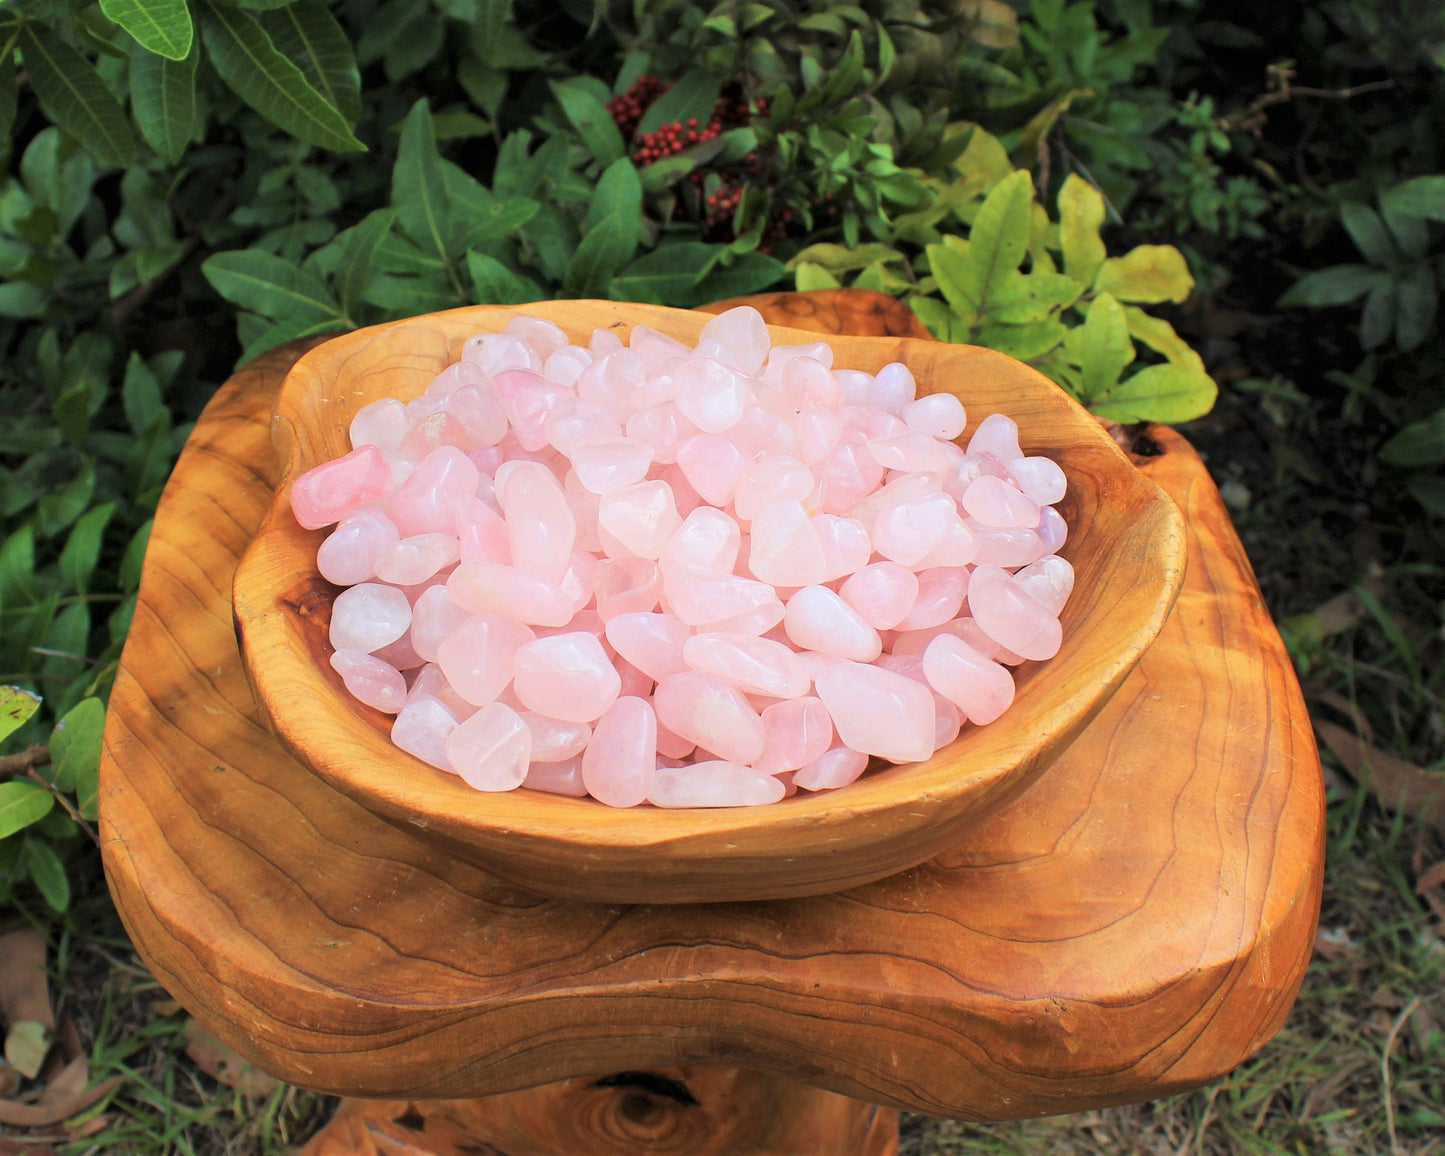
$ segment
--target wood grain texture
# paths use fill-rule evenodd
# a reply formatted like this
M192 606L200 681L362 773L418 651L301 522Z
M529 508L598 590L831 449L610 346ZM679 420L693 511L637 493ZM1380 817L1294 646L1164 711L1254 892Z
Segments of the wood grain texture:
M634 1156L641 1151L656 1156L895 1156L898 1145L898 1115L896 1110L872 1106L772 1075L744 1069L705 1067L654 1073L627 1073L601 1081L579 1078L507 1095L450 1101L344 1101L332 1122L310 1142L301 1156ZM637 1085L653 1083L659 1075L684 1086L694 1102L687 1103Z
M1190 551L1184 589L1159 638L1081 737L1014 803L925 865L847 892L799 900L672 907L581 904L537 897L412 837L336 792L285 754L259 718L238 658L229 605L232 571L270 503L275 479L268 416L288 358L281 351L244 369L218 394L197 426L159 508L136 613L109 708L101 773L101 828L111 892L139 951L173 995L258 1066L305 1087L378 1098L484 1096L600 1072L721 1063L752 1067L871 1102L963 1118L1018 1118L1154 1097L1188 1089L1239 1064L1279 1029L1311 954L1322 876L1322 789L1313 737L1293 672L1213 484L1183 438L1154 429L1160 453L1137 464L1184 509Z
M1072 529L1061 553L1075 566L1075 590L1061 616L1065 643L1053 659L1016 668L1017 697L1008 713L988 727L966 726L958 740L923 763L882 767L839 792L803 792L769 807L683 810L627 809L526 790L487 795L397 749L388 738L391 719L354 702L327 661L329 610L335 589L316 572L316 550L326 531L302 529L291 514L285 481L235 574L234 608L243 656L256 697L282 744L344 795L530 891L585 901L669 903L792 897L831 892L893 874L938 854L1052 763L1116 688L1158 632L1180 585L1185 549L1180 514L1162 491L1139 472L1086 412L1038 373L992 350L909 339L835 336L835 364L875 371L894 359L907 363L925 389L954 391L977 420L1000 409L1018 421L1023 447L1057 460L1070 480L1061 511ZM595 326L646 324L693 345L708 318L690 311L607 302L567 301L455 310L350 334L322 345L297 363L280 393L272 426L285 479L348 451L349 415L375 399L416 396L474 333L500 330L518 312L546 315L583 342ZM775 343L808 338L796 330L774 329Z

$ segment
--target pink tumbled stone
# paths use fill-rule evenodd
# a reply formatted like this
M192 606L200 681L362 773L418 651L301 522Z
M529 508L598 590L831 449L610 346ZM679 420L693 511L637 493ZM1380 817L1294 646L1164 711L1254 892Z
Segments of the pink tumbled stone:
M511 564L512 554L505 521L486 501L474 496L460 500L456 512L456 529L462 562L481 560Z
M649 373L656 373L671 360L688 358L693 351L677 340L649 326L635 325L629 335L629 347L640 356Z
M958 616L963 604L969 581L968 571L960 567L939 567L917 571L919 593L908 613L898 624L898 629L908 631L939 625Z
M860 663L870 662L881 654L882 644L877 631L836 593L825 586L813 585L797 590L786 603L784 623L788 638L800 648L834 655Z
M689 758L696 750L696 744L674 733L658 722L657 733L657 748L659 757L682 760Z
M335 650L358 650L370 653L402 637L411 624L411 606L405 594L394 587L378 583L361 583L341 592L333 602L329 633L330 643Z
M1039 524L1037 530L1042 551L1046 554L1057 554L1067 540L1068 528L1064 519L1054 507L1046 505L1041 508Z
M525 779L531 760L532 737L527 724L514 710L498 701L484 706L450 732L445 741L445 751L452 770L474 789L485 791L508 791L520 786Z
M446 754L446 740L458 724L457 720L437 698L424 694L418 694L410 697L396 717L390 732L391 740L398 748L431 765L450 772L452 768Z
M648 559L632 557L597 562L592 575L597 614L604 624L619 615L648 612L656 608L662 591L661 574L656 563Z
M738 561L740 549L741 531L736 521L724 511L702 505L690 512L670 538L659 559L663 570L700 569L725 574L732 573Z
M750 306L738 306L715 316L705 325L700 335L700 341L715 340L728 349L739 367L748 375L755 376L761 371L768 356L771 342L767 326L758 310Z
M827 707L842 743L853 750L881 756L895 762L911 762L929 758L934 751L935 709L932 695L925 685L888 670L858 662L843 662L818 674L815 681L816 693Z
M399 539L399 533L393 523L380 510L365 507L345 517L320 546L317 555L318 570L325 579L338 585L349 586L364 582L376 575L376 560L385 549Z
M549 717L576 722L593 722L618 698L621 684L618 673L595 635L584 631L539 638L518 648L515 654L514 690L524 707Z
M892 630L903 619L916 601L919 585L917 576L907 567L891 561L883 561L862 567L843 582L838 591L840 597L870 625L879 630Z
M881 511L872 525L871 538L875 550L886 558L906 567L916 566L941 543L952 525L958 522L957 508L952 498L941 492L921 494Z
M1061 467L1051 459L1043 456L1029 456L1010 462L1009 468L1024 494L1040 506L1051 505L1063 499L1067 489L1067 480Z
M656 682L687 669L683 656L683 646L692 633L691 629L670 613L623 613L606 622L606 638L618 654Z
M534 316L519 315L510 319L502 332L518 337L529 345L541 359L545 359L568 345L568 338L564 330L553 322Z
M631 412L630 399L632 392L646 381L647 371L642 359L634 350L619 348L602 354L578 376L575 386L577 397L605 406L621 422L626 422Z
M341 677L348 692L359 701L384 713L395 714L404 707L407 697L406 680L396 668L369 653L353 650L336 650L330 657L330 665Z
M653 696L659 722L671 731L726 760L746 764L753 762L762 752L764 733L762 720L740 691L724 680L710 674L689 670L660 680Z
M757 512L750 525L750 548L747 565L754 577L778 587L794 587L817 584L826 580L830 568L817 529L800 501L791 497L783 497L770 502Z
M375 575L383 581L400 586L413 586L426 581L439 571L457 562L460 556L459 540L453 534L429 533L402 538L386 547L378 554L375 566Z
M553 409L566 398L575 396L573 391L548 380L539 373L521 369L512 369L493 376L493 386L514 434L523 448L530 451L540 450L547 445L546 422Z
M365 445L341 457L317 466L301 475L292 485L290 493L291 506L298 522L306 529L317 529L339 521L362 507L382 501L391 491L393 482L391 470L382 451L374 445Z
M955 467L957 460L963 457L962 451L951 443L941 441L920 431L906 430L891 436L872 438L866 444L870 456L884 468L890 470L944 472Z
M898 415L916 398L916 382L910 370L900 362L891 362L879 370L867 392L867 401L872 405L892 415Z
M372 444L385 451L397 451L410 426L406 407L399 399L383 398L365 405L355 413L349 427L350 444L355 448Z
M416 697L426 696L438 700L458 722L476 712L477 707L463 699L450 686L440 668L434 663L427 663L412 673L410 687L408 691L408 701Z
M1062 633L1057 617L1019 586L1012 575L997 566L976 567L969 579L968 598L971 615L985 633L1002 645L1026 659L1041 660L1053 657L1061 647Z
M1006 529L1033 528L1037 526L1040 514L1039 505L1004 480L994 477L981 477L972 483L964 492L960 503L967 514L986 526Z
M519 713L531 733L531 758L533 762L552 763L566 761L582 754L592 736L592 729L587 723L555 719L527 710Z
M652 707L645 699L625 695L616 699L596 721L591 740L582 756L582 777L589 794L609 806L630 807L645 802L654 783L657 749L657 719Z
M547 763L534 760L528 769L523 785L527 789L581 799L588 795L581 771L582 755L556 763Z
M688 766L673 768L659 766L647 798L655 806L664 808L725 807L763 805L779 801L786 793L784 785L772 776L759 773L750 767L724 760L709 760Z
M549 442L559 451L570 457L579 446L622 436L622 424L612 410L600 403L579 397L561 399L548 415L544 428Z
M463 385L446 399L446 410L461 422L467 433L473 449L495 446L508 433L508 422L499 400L489 386Z
M475 494L480 476L478 469L461 450L453 446L443 446L429 454L397 489L388 502L386 512L403 536L427 533L453 533L456 529L458 503Z
M450 446L465 452L469 448L470 438L469 432L462 421L441 409L430 414L412 413L414 424L402 440L398 452L402 458L418 463L441 446ZM410 403L409 408L425 404L445 404L444 399L419 399Z
M811 679L806 666L798 655L786 645L753 635L707 632L688 637L683 647L683 659L689 668L717 675L747 694L764 695L780 699L793 699L805 695L810 687Z
M901 416L909 428L951 442L961 435L966 425L965 409L957 397L949 393L936 393L915 400L906 404L901 411Z
M702 626L756 611L782 606L774 588L769 584L738 576L692 567L663 568L665 606L688 626Z
M1007 529L986 526L967 515L965 524L973 536L976 548L974 562L980 565L991 565L1012 569L1030 564L1049 552L1037 531L1027 527Z
M499 468L497 497L505 518L513 565L549 583L556 585L571 563L576 537L576 522L562 486L548 468L533 462L507 463L506 472Z
M517 568L489 562L462 562L447 579L448 592L455 603L471 613L498 615L533 626L565 626L577 611L574 602L563 590Z
M1017 585L1056 616L1061 612L1074 586L1074 568L1064 559L1055 555L1049 555L1016 571L1014 578Z
M441 643L471 615L453 601L445 584L437 584L422 592L413 605L410 635L412 645L418 655L428 662L434 662Z
M873 548L868 531L861 522L854 518L831 514L817 514L811 520L818 535L824 558L823 583L846 577L866 565L873 552Z
M765 506L783 498L792 498L801 502L809 498L815 487L815 478L807 466L795 458L785 455L780 455L759 461L746 470L738 483L734 496L733 507L739 521L749 521L758 515Z
M955 511L951 517L942 537L913 568L918 570L942 567L960 567L976 562L979 549L977 539L965 520Z
M525 369L540 370L542 361L535 351L522 339L513 334L499 333L485 333L473 336L464 343L461 357L462 361L473 362L489 375L495 375L510 369Z
M768 774L776 774L798 769L822 756L831 746L835 733L831 717L821 700L813 696L806 696L772 704L761 712L765 735L763 752L752 764L755 770Z
M1012 702L1015 688L1012 676L1005 667L991 660L957 636L944 632L934 639L922 654L923 673L931 686L960 709L970 722L984 726L997 719Z
M994 413L984 418L970 439L967 448L967 454L991 454L1001 462L1008 464L1024 456L1019 445L1017 423L1004 414Z
M651 450L645 445L627 438L618 437L601 440L576 447L571 454L572 467L585 488L600 495L610 494L643 481L647 476L653 460Z
M609 538L626 552L639 557L655 560L659 558L669 539L681 524L672 492L664 482L655 480L635 484L602 496L598 507L598 528L605 546Z
M828 750L794 774L792 780L797 788L812 791L834 789L848 785L862 775L868 764L868 755L844 746L839 746Z
M716 361L704 358L690 358L677 367L673 375L677 388L675 403L678 410L697 430L710 433L723 433L735 426L742 417L747 401L747 393L742 376L736 370Z
M517 649L535 638L534 632L524 625L496 615L478 614L469 618L449 635L437 648L437 664L456 693L476 707L495 701L512 680Z
M866 442L849 439L845 436L821 464L825 485L825 510L830 513L844 513L872 493L882 479L884 471L868 452Z
M841 418L833 410L819 406L810 406L799 413L793 423L796 439L797 457L811 466L824 461L836 448L842 436L843 426Z
M731 504L739 480L747 464L742 453L732 440L720 434L700 433L689 438L677 447L676 462L695 491L712 506L721 507Z

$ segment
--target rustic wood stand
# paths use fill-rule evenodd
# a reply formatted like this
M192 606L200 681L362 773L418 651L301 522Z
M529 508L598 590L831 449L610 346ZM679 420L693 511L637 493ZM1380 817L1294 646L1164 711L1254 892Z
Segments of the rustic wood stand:
M1197 455L1171 430L1117 431L1137 462L1184 510L1190 533L1189 575L1170 620L1142 662L1085 733L1024 795L945 854L901 875L839 894L787 901L663 907L587 905L534 896L439 854L341 796L282 752L258 718L238 657L230 614L231 573L271 497L275 474L268 424L274 394L297 348L254 361L223 386L198 423L158 509L136 613L111 702L102 767L101 830L110 888L135 945L164 985L222 1038L258 1065L295 1084L351 1096L306 1156L707 1154L880 1156L897 1151L897 1108L971 1119L1020 1118L1152 1098L1190 1089L1236 1066L1276 1033L1293 1001L1312 949L1322 879L1322 792L1316 748L1293 672L1218 495ZM857 323L856 301L790 296L760 301L774 321L826 331ZM882 301L870 323L883 333L900 325Z

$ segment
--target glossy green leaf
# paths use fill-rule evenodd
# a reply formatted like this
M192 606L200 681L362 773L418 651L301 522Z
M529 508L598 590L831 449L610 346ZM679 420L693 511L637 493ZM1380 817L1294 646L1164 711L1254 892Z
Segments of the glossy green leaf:
M1070 332L1057 317L1049 317L1044 320L1020 325L988 323L969 334L955 322L953 340L967 340L1005 353L1022 361L1032 362L1056 349Z
M88 591L89 580L97 565L105 529L115 509L114 503L106 502L90 509L78 519L72 528L58 560L58 569L68 588L83 594Z
M959 252L956 247L941 243L927 245L926 250L930 271L948 304L962 317L974 319L981 307L981 295L972 278L972 271L968 262L966 252Z
M1102 399L1091 402L1089 408L1099 416L1118 422L1152 421L1166 423L1178 423L1194 419L1209 412L1218 396L1214 380L1200 370L1167 364L1145 367L1122 382Z
M444 260L449 258L448 239L451 228L449 200L442 175L427 102L424 98L414 104L404 123L392 179L392 203L398 210L400 226L423 250Z
M1360 253L1372 264L1385 266L1397 259L1398 253L1390 233L1380 215L1366 205L1353 202L1346 202L1340 205L1340 215L1342 223Z
M698 294L697 282L717 256L718 246L696 241L686 241L662 245L635 260L617 275L612 287L620 299L689 308L702 302Z
M587 149L602 166L608 166L624 154L625 146L621 133L603 103L591 90L582 77L550 81L551 91Z
M351 40L326 5L319 0L297 0L285 6L262 14L260 21L276 49L299 67L311 85L339 111L348 124L354 124L361 113L360 76Z
M1403 215L1445 222L1445 175L1431 175L1411 179L1389 189L1380 198L1380 205L1384 208Z
M58 913L64 913L68 909L70 898L70 888L63 864L54 849L46 841L28 836L24 842L20 864L33 881L48 905Z
M194 38L194 30L189 10L184 0L100 0L100 6L106 17L123 27L145 50L175 61L186 59Z
M365 151L365 146L354 136L343 112L308 81L304 73L278 50L259 21L248 13L210 0L201 0L201 27L209 58L226 85L264 118L303 141L340 152Z
M1397 283L1395 339L1399 349L1407 352L1418 348L1432 331L1437 309L1439 295L1434 274L1426 261L1416 261L1401 271Z
M333 242L341 245L341 257L334 280L340 291L342 309L349 317L362 301L366 285L372 271L378 250L397 217L397 209L376 209L356 225L340 234Z
M702 302L713 301L760 292L778 285L786 276L786 266L777 259L754 250L737 256L728 264L717 264L698 285Z
M468 269L472 282L472 302L476 304L521 304L542 299L547 296L534 281L512 271L495 258L475 251L468 251L466 255Z
M907 259L905 254L887 245L876 242L868 242L853 249L834 243L819 243L808 246L795 255L788 263L787 268L792 269L803 263L809 263L826 269L835 274L863 268L876 261L889 262L901 262Z
M1363 264L1345 264L1314 271L1303 276L1280 297L1277 304L1281 306L1337 306L1353 301L1371 291L1388 275L1382 271Z
M1011 324L1025 324L1039 322L1073 304L1083 294L1084 286L1073 278L1059 273L1035 272L1026 276L1015 271L1014 275L999 291L990 303L987 314L992 321Z
M632 256L640 235L642 206L641 184L631 160L624 156L608 167L599 180L583 223L583 236L567 267L562 286L563 296L607 298L612 277Z
M81 700L58 721L49 739L53 780L60 789L76 796L82 817L93 818L97 794L97 778L106 708L99 698L90 697Z
M55 801L50 791L36 783L24 780L0 781L0 839L7 838L44 817L54 805Z
M1445 406L1425 418L1407 425L1381 446L1378 452L1379 459L1390 465L1407 468L1427 468L1445 463Z
M386 310L396 317L416 315L453 307L463 303L447 281L430 277L397 276L382 274L370 278L366 289L365 300Z
M684 73L669 90L661 95L644 113L637 130L639 134L655 131L661 124L678 123L686 124L690 118L696 118L699 126L705 125L710 118L721 87L721 81L710 72L703 69L693 69Z
M152 420L165 408L160 385L151 369L136 351L132 350L128 360L122 388L122 405L131 431L138 436L148 428Z
M980 309L1011 280L1027 250L1030 233L1030 209L1033 197L1032 178L1027 171L1020 170L1003 179L991 190L974 219L970 233L965 278L963 286L965 296L978 301Z
M72 47L39 22L27 21L20 27L19 39L29 80L42 107L50 119L81 142L100 164L121 167L129 165L134 153L134 138L124 110L91 64Z
M1366 350L1375 349L1388 340L1396 325L1398 280L1382 273L1381 278L1367 295L1361 317L1359 334L1361 346Z
M249 249L215 253L202 264L202 272L221 296L245 309L273 319L300 319L308 323L339 316L339 306L321 280L303 268L281 258L257 249Z
M804 292L841 287L842 283L834 274L822 266L805 261L793 268L795 289L800 292Z
M316 319L300 316L286 318L263 330L246 342L237 365L242 366L271 349L288 342L346 328L345 320L338 317L328 317Z
M0 742L8 737L36 713L41 703L41 698L28 691L17 687L0 685Z
M1192 290L1194 283L1182 253L1171 245L1139 245L1122 257L1106 259L1098 274L1095 287L1114 296L1117 300L1143 304L1155 304L1166 301L1182 303Z
M1123 307L1108 293L1100 293L1089 306L1084 325L1070 331L1066 341L1069 354L1080 367L1084 402L1088 404L1110 392L1118 382L1124 368L1134 359L1135 350L1127 328Z

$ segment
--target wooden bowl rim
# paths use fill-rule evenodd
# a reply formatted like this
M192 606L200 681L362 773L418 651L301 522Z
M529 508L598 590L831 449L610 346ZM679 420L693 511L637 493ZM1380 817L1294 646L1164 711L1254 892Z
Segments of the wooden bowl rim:
M420 348L371 373L435 374L436 331L447 333L447 352L453 361L467 335L500 330L512 316L544 316L582 339L596 326L576 321L594 311L628 311L613 327L647 324L671 334L690 329L692 341L712 316L694 311L618 302L568 300L512 306L471 306L374 326L337 337L306 353L286 375L271 423L282 467L274 501L236 571L233 605L245 666L260 705L283 744L332 785L386 818L485 844L493 854L511 838L590 856L604 873L612 852L709 848L709 855L745 860L785 832L796 840L796 857L846 856L853 849L836 829L900 820L927 827L960 817L977 797L993 797L1010 774L1020 787L1052 761L1111 695L1161 629L1182 584L1186 545L1182 515L1161 489L1138 472L1092 416L1039 372L994 350L911 338L835 336L769 325L775 345L826 341L839 350L841 362L857 363L856 349L875 350L880 361L978 357L1018 377L1022 388L1046 391L1080 448L1109 462L1117 495L1143 498L1133 516L1151 518L1153 581L1147 604L1130 615L1134 627L1088 669L1089 692L1055 699L1024 725L1016 709L988 728L973 728L930 760L873 771L840 791L804 792L767 807L706 809L612 808L589 798L579 799L526 790L485 794L399 750L365 721L330 669L314 662L295 629L295 617L278 612L274 597L256 596L247 588L276 568L304 575L288 539L322 537L327 531L301 531L289 509L289 481L312 465L299 430L307 423L301 404L377 341L400 330L415 329L431 334ZM998 736L1022 729L1032 738L1011 762L996 764L947 758L947 753L999 746ZM347 742L341 753L317 753L310 738L318 723L338 727ZM295 660L289 674L303 690L299 695L273 663L277 651ZM1051 663L1029 664L1047 682ZM1138 605L1137 585L1125 601ZM252 661L264 651L273 662ZM895 866L900 871L928 856ZM645 880L646 860L635 868Z

